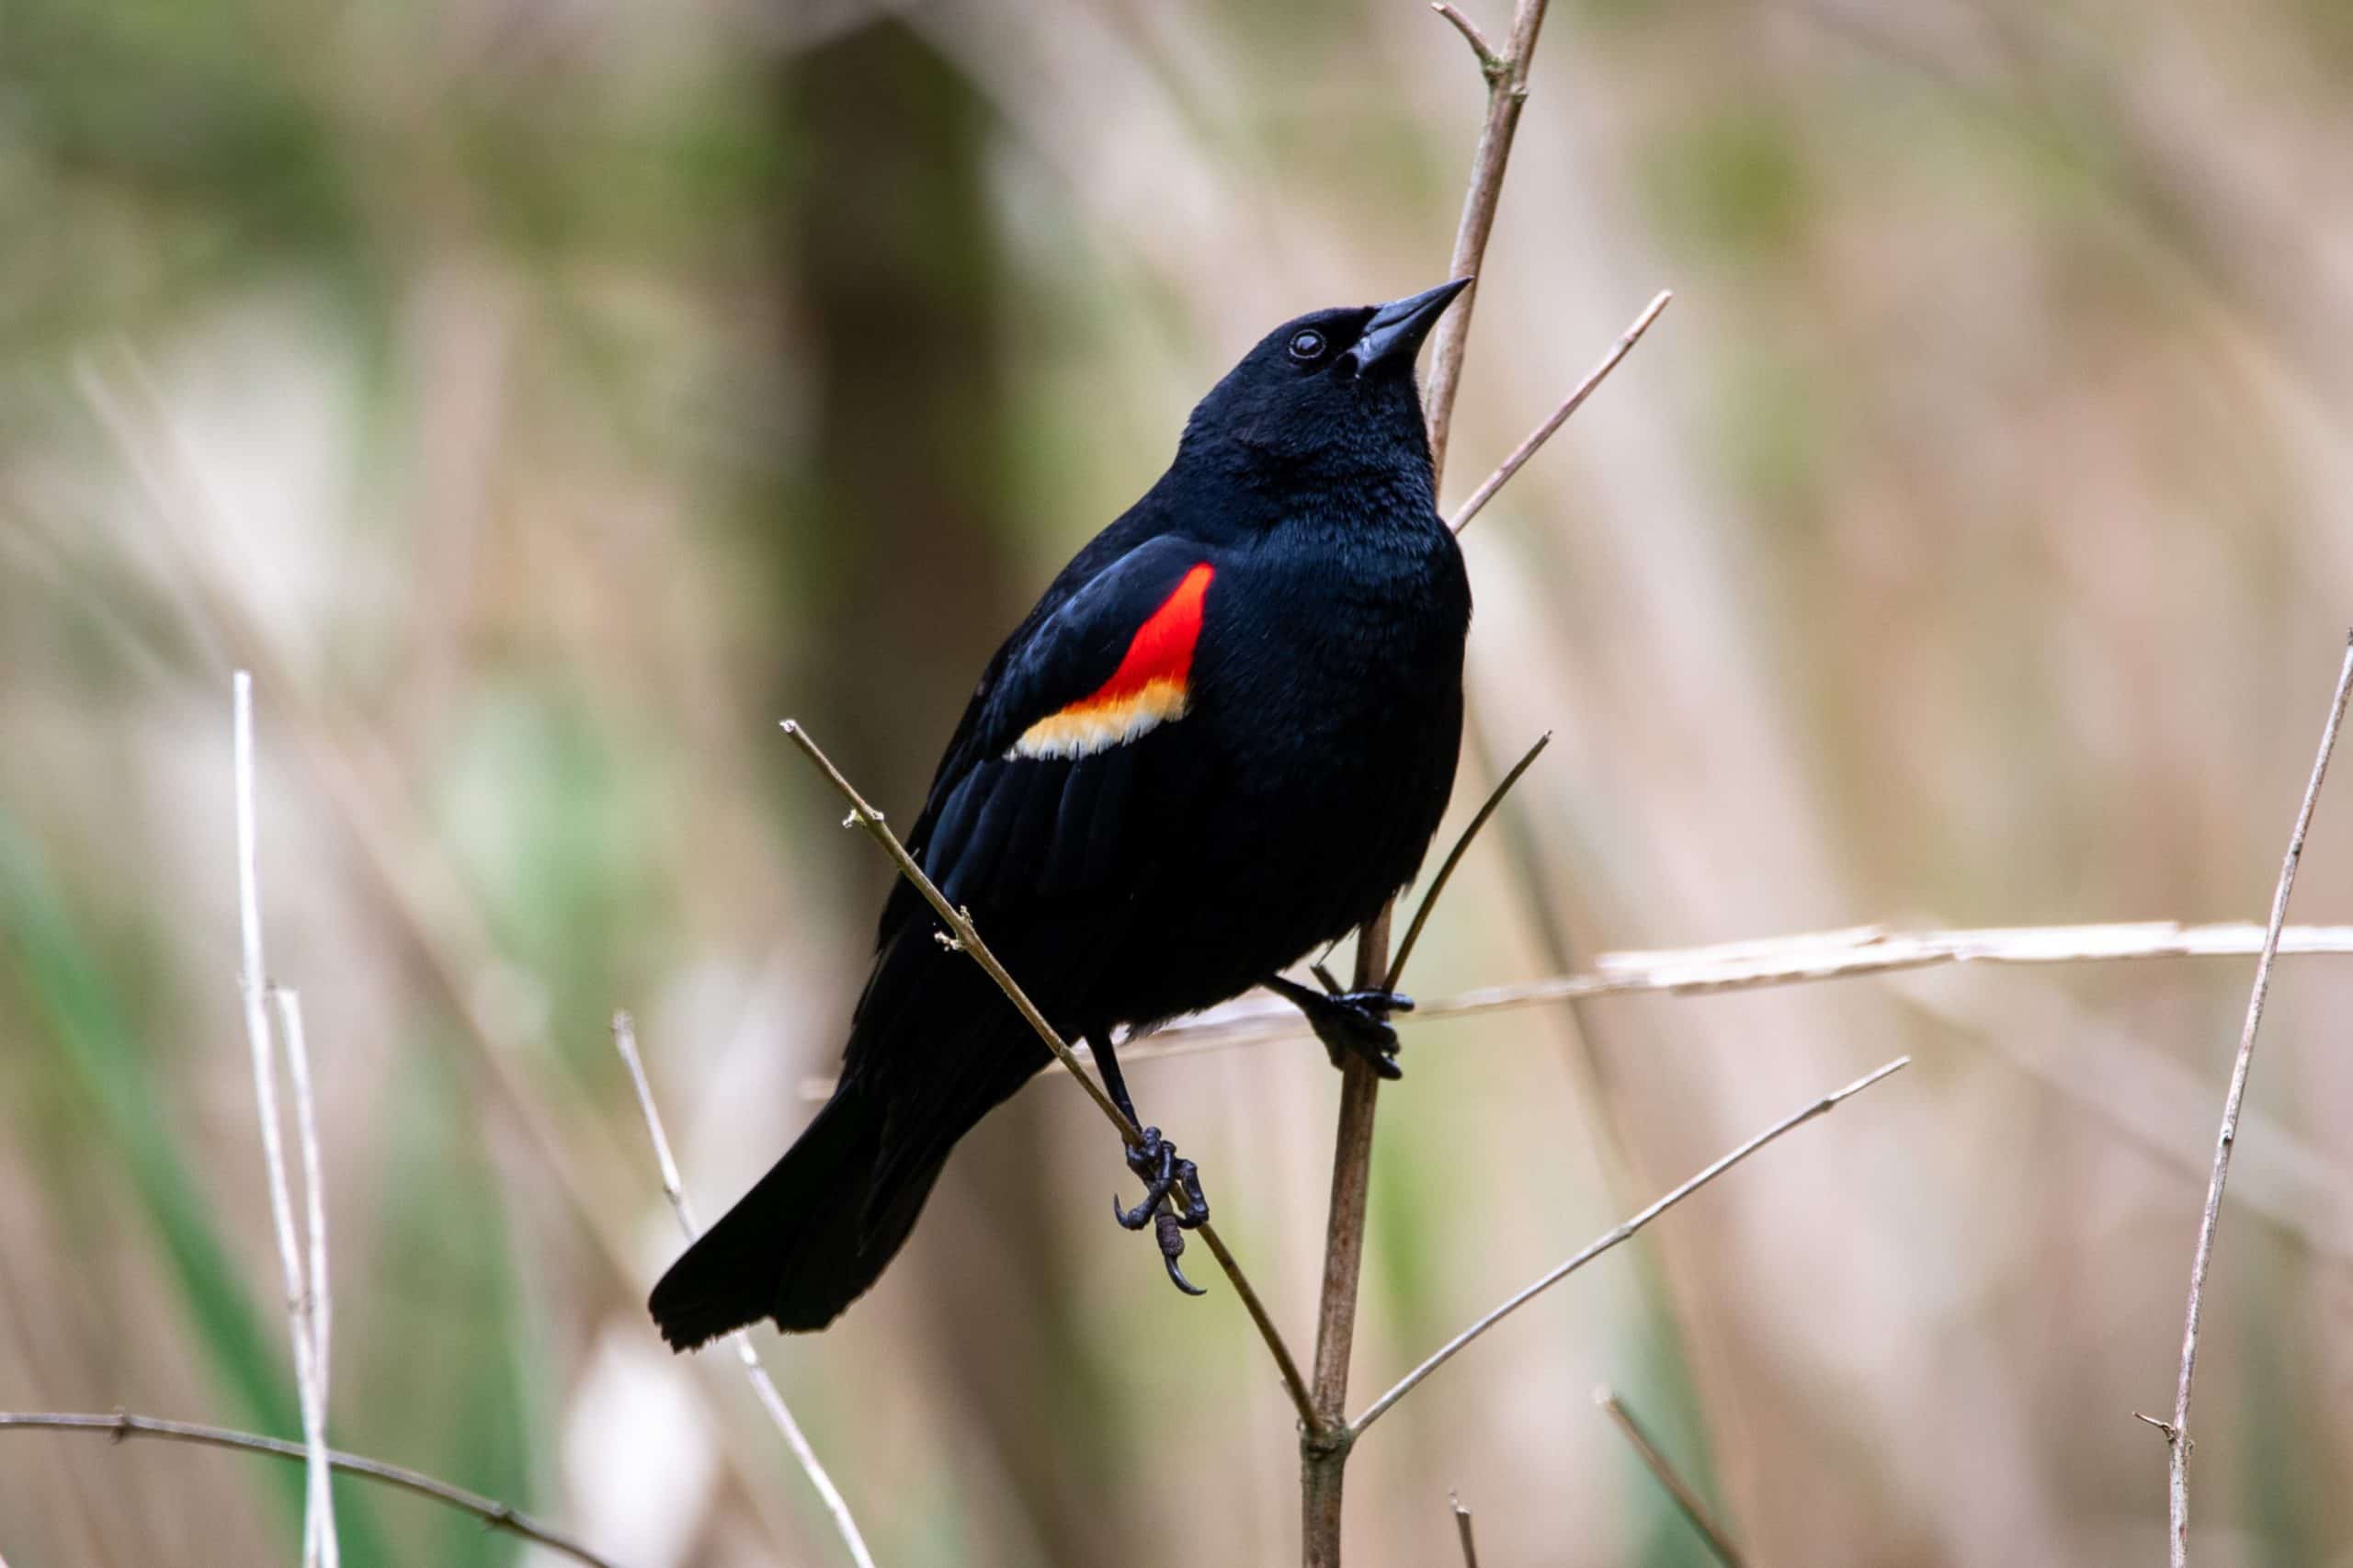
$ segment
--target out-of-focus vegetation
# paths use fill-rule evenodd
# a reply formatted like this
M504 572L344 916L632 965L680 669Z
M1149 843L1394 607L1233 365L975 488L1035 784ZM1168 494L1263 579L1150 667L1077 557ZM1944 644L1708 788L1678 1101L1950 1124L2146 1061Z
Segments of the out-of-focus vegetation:
M838 1561L838 1545L724 1357L671 1361L639 1305L675 1242L604 1019L632 1006L696 1197L714 1213L794 1134L837 1045L887 872L773 729L798 714L886 809L910 810L976 669L1059 562L1158 472L1190 401L1262 330L1298 309L1401 294L1443 270L1483 87L1458 39L1417 5L944 0L913 6L26 0L0 32L0 1408L114 1408L295 1429L234 984L226 671L258 671L271 962L306 998L326 1126L337 1301L335 1437L556 1517L632 1565ZM1680 301L1615 380L1471 530L1480 735L1501 756L1556 727L1516 822L1474 850L1416 965L1423 995L1543 974L1581 955L1878 920L1982 924L2260 915L2353 598L2353 33L2329 1L1589 3L1556 8L1482 286L1449 494L1464 494L1659 285ZM1699 1563L1702 1551L1586 1397L1607 1379L1707 1483L1759 1562L2142 1563L2160 1551L2165 1406L2194 1220L2247 966L2206 960L2060 972L1957 972L1418 1027L1381 1120L1360 1392L1736 1137L1900 1049L1918 1069L1750 1166L1485 1341L1383 1423L1350 1467L1350 1551L1366 1565L1450 1561L1456 1489L1491 1562ZM1093 1110L1047 1078L969 1142L901 1267L834 1334L779 1346L770 1362L888 1565L1279 1562L1296 1520L1290 1412L1231 1298L1182 1301L1101 1210L1120 1165ZM2208 1314L2197 1472L2201 1562L2353 1563L2351 970L2299 959L2280 972ZM16 1565L284 1562L299 1539L300 1472L226 1454L15 1436L0 1458L0 1553ZM1336 1080L1306 1041L1142 1068L1136 1092L1212 1176L1222 1228L1304 1343ZM337 1488L348 1562L506 1563L514 1544L407 1499ZM2297 915L2353 920L2353 801L2324 801Z

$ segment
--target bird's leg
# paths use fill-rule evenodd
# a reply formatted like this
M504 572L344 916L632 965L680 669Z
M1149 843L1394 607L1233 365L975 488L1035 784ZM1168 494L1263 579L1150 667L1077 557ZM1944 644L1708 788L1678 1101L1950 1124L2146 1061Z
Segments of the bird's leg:
M1185 1247L1183 1233L1207 1222L1211 1212L1193 1161L1178 1157L1176 1147L1156 1126L1144 1125L1135 1110L1107 1028L1088 1033L1087 1041L1112 1100L1141 1131L1140 1142L1126 1149L1125 1158L1130 1169L1145 1183L1144 1199L1131 1209L1123 1207L1115 1193L1113 1199L1114 1219L1123 1227L1134 1231L1153 1223L1169 1277L1177 1289L1193 1296L1206 1293L1184 1277L1177 1261ZM1186 1203L1181 1212L1173 1203L1172 1192L1181 1188Z
M1314 971L1326 988L1321 993L1277 973L1263 982L1268 988L1300 1008L1336 1067L1347 1052L1364 1059L1383 1079L1402 1078L1402 1068L1395 1060L1399 1042L1394 1028L1387 1021L1389 1013L1414 1009L1412 997L1384 990L1341 991L1329 972L1317 964Z

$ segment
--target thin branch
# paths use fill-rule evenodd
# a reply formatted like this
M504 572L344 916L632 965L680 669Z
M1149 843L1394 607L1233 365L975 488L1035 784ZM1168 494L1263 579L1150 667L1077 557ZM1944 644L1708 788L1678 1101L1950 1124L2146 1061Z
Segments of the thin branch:
M1483 75L1491 79L1502 71L1504 64L1483 35L1472 21L1453 5L1438 0L1430 7L1458 30L1472 51Z
M1438 899L1471 845L1518 781L1548 745L1552 733L1546 731L1503 777L1452 846L1423 898L1389 967L1383 988L1394 992L1402 983L1404 968Z
M1441 1346L1375 1401L1348 1426L1350 1438L1356 1437L1448 1360L1516 1311L1597 1257L1621 1244L1667 1210L1783 1135L1829 1111L1910 1063L1907 1055L1893 1061L1790 1116L1724 1155L1634 1216L1617 1226L1510 1298Z
M2172 1568L2187 1568L2188 1519L2188 1465L2191 1446L2189 1416L2200 1325L2203 1289L2211 1263L2223 1192L2274 960L2279 949L2290 894L2322 785L2353 692L2353 635L2348 636L2346 653L2316 756L2286 850L2256 972L2219 1131L2211 1176L2204 1204L2191 1268L2174 1415L2167 1430L2170 1557Z
M1745 1568L1744 1559L1700 1497L1681 1476L1632 1415L1608 1387L1596 1388L1594 1402L1611 1418L1636 1453L1725 1568Z
M973 960L987 973L1063 1067L1076 1077L1130 1147L1140 1145L1142 1131L1120 1109L991 951L964 911L950 904L882 819L795 720L785 720L780 727L851 806L845 825L861 826L883 847L904 877L920 892L946 925L953 946ZM1303 1426L1313 1431L1322 1426L1294 1358L1234 1257L1206 1222L1196 1231L1226 1274L1272 1355Z
M2246 922L2185 926L2174 921L2071 926L1889 932L1874 926L1765 938L1685 949L1597 954L1594 971L1479 989L1417 1004L1408 1027L1609 995L1638 994L1686 995L1831 980L1961 963L2031 966L2194 957L2251 957L2261 952L2266 928ZM1245 998L1122 1044L1122 1064L1253 1046L1301 1037L1307 1031L1295 1007L1265 999ZM2284 927L2277 950L2281 956L2353 956L2353 926L2292 926ZM830 1074L811 1074L801 1080L800 1094L812 1101L830 1097L836 1080Z
M1473 1531L1472 1512L1460 1502L1459 1495L1449 1493L1449 1503L1453 1514L1463 1561L1464 1568L1479 1568Z
M612 1561L507 1504L445 1483L423 1472L364 1457L331 1450L327 1460L334 1470L410 1492L474 1517L485 1526L549 1549L592 1568L619 1568ZM119 1442L134 1437L149 1437L304 1461L307 1453L304 1445L221 1427L128 1414L20 1413L0 1412L0 1430L63 1430L103 1434Z
M857 1567L875 1568L874 1561L846 1501L784 1401L745 1331L739 1330L729 1335L756 1396L823 1502ZM680 1228L689 1244L698 1239L701 1229L695 1219L638 1050L631 1015L617 1010L610 1024L614 1041L631 1079L654 1148L662 1186Z
M1673 299L1672 290L1662 290L1617 340L1592 370L1546 420L1536 427L1470 495L1449 521L1449 526L1458 536L1511 477L1539 450L1618 366Z
M304 1560L307 1565L325 1559L334 1538L324 1432L324 1416L302 1259L297 1239L284 1151L269 1021L257 875L257 840L252 676L240 669L233 676L233 789L241 960L239 984L253 1075L272 1218L280 1264L284 1306L290 1327L302 1426L309 1450Z
M1480 65L1488 85L1486 113L1477 145L1449 270L1449 278L1476 278L1483 261L1516 131L1527 95L1527 78L1548 0L1518 0L1508 38L1501 52L1483 48L1484 41L1465 20L1443 6L1438 11L1480 51ZM1461 378L1468 327L1478 290L1475 280L1456 308L1441 318L1435 332L1431 370L1425 395L1434 472L1444 472L1453 410Z
M1302 1540L1305 1568L1339 1568L1345 1467L1352 1437L1344 1421L1363 1252L1370 1155L1380 1080L1369 1063L1355 1056L1344 1062L1318 1317L1311 1418L1302 1437ZM1433 505L1445 465L1468 328L1478 292L1475 281L1483 258L1526 92L1526 79L1548 0L1517 0L1510 34L1499 57L1465 17L1440 6L1439 12L1472 45L1487 85L1487 107L1447 276L1473 281L1438 324L1424 402L1432 464ZM1358 930L1355 958L1355 986L1361 991L1383 984L1390 973L1389 947L1393 899Z
M1060 1062L1075 1076L1131 1148L1142 1145L1142 1131L1120 1110L983 941L966 913L947 901L875 808L870 805L796 720L782 720L781 729L845 798L852 811L843 825L862 827L881 846L903 875L919 890L948 928L955 947L977 962L997 985Z
M1304 1512L1310 1568L1337 1568L1339 1492L1347 1445L1346 1402L1359 1289L1369 1191L1369 1176L1380 1080L1368 1062L1354 1055L1345 1061L1336 1125L1313 1366L1314 1428L1302 1436ZM1358 932L1354 983L1359 990L1376 986L1385 975L1392 904Z
M306 1562L314 1558L326 1568L340 1568L339 1540L334 1524L332 1493L326 1471L326 1421L330 1387L332 1305L323 1164L312 1085L306 1035L298 994L291 987L273 986L269 994L276 1005L295 1106L297 1137L304 1184L308 1301L317 1420L306 1425L305 1437L314 1454L310 1473L313 1487L306 1529Z
M1891 931L1875 926L1754 939L1692 949L1602 953L1591 971L1478 989L1418 1004L1407 1027L1608 995L1637 994L1686 995L1825 981L1957 963L2037 966L2167 958L2256 956L2267 932L2249 922L2184 926L2173 921L2051 926ZM1304 1029L1295 1007L1245 998L1129 1043L1120 1051L1122 1064L1258 1044L1299 1036ZM2277 951L2288 956L2353 955L2353 926L2297 926L2283 929ZM813 1076L803 1085L803 1093L820 1098L831 1093L831 1080Z

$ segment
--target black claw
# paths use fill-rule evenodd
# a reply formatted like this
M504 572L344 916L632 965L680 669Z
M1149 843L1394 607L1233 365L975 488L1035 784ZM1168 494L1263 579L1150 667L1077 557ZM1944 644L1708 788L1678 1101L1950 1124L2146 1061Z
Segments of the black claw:
M1178 1158L1175 1144L1164 1137L1158 1127L1142 1127L1138 1143L1127 1149L1124 1156L1131 1171L1146 1184L1142 1200L1132 1208L1123 1206L1115 1192L1111 1200L1115 1221L1125 1229L1139 1230L1153 1224L1171 1281L1189 1296L1207 1293L1186 1278L1176 1261L1184 1249L1183 1232L1199 1227L1210 1219L1210 1208L1194 1161ZM1180 1183L1185 1190L1185 1203L1181 1211L1173 1205L1171 1193Z
M1184 1293L1192 1296L1205 1296L1206 1290L1192 1284L1182 1272L1178 1260L1185 1247L1182 1223L1173 1212L1163 1212L1158 1218L1156 1232L1165 1267L1172 1283Z
M1383 1079L1402 1078L1402 1069L1394 1060L1399 1042L1394 1028L1387 1020L1388 1012L1413 1010L1412 998L1384 990L1318 992L1278 975L1267 981L1268 986L1301 1008L1336 1066L1349 1054L1364 1059ZM1317 966L1318 978L1329 988L1337 984L1329 972Z
M1152 1222L1171 1283L1183 1292L1196 1297L1207 1293L1187 1278L1176 1262L1185 1246L1183 1232L1205 1224L1210 1212L1193 1161L1178 1159L1175 1145L1164 1137L1159 1128L1141 1125L1137 1142L1124 1151L1129 1170L1146 1184L1142 1200L1131 1209L1123 1207L1115 1192L1111 1203L1116 1222L1131 1231ZM1138 1122L1108 1032L1096 1031L1087 1035L1111 1098L1131 1123ZM1187 1192L1185 1208L1179 1214L1170 1201L1171 1189L1181 1181Z

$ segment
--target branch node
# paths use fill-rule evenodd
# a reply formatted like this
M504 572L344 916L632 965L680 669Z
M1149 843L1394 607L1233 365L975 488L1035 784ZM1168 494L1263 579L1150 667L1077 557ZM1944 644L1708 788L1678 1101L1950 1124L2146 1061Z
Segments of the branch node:
M1303 1454L1321 1460L1326 1460L1345 1455L1351 1449L1358 1435L1358 1428L1354 1425L1344 1422L1309 1427L1302 1424L1301 1430L1301 1445Z

